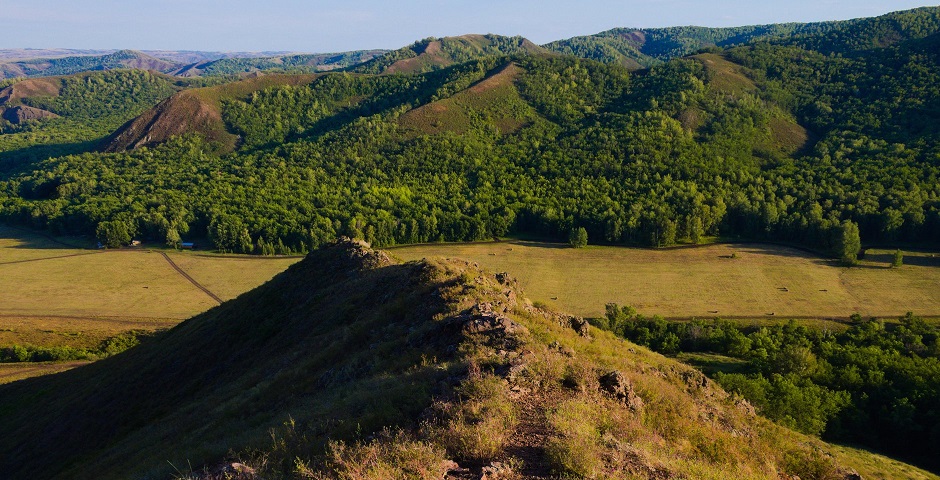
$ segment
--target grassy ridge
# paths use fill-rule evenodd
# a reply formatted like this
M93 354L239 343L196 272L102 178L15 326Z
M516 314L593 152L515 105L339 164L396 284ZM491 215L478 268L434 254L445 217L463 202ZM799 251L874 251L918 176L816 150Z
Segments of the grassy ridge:
M172 465L212 466L228 453L265 476L345 478L368 467L429 478L440 478L454 461L476 473L495 460L530 478L547 478L553 474L624 477L657 475L702 478L778 478L780 472L812 479L813 472L843 476L853 468L868 478L874 471L858 451L827 456L830 446L763 421L692 369L588 327L575 331L569 317L525 305L510 278L493 276L459 260L393 264L385 256L355 244L319 251L258 289L184 323L157 338L117 356L66 373L0 386L0 427L10 434L0 438L0 467L13 476L27 473L45 478L121 478L172 473ZM905 465L888 466L889 476L911 471L916 478L937 478ZM606 373L619 372L609 394ZM187 353L168 357L166 351Z

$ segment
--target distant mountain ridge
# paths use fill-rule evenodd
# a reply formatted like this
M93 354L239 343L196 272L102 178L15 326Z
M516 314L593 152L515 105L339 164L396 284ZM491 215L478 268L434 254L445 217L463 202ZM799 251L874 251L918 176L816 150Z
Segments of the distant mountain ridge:
M659 28L617 28L592 35L580 36L548 43L544 47L552 51L610 63L617 63L630 68L646 68L671 59L688 55L709 47L725 48L760 41L795 45L814 50L830 52L884 47L905 39L920 38L937 29L940 24L940 7L923 7L915 9L890 13L883 16L848 20L806 23L787 23L721 28L690 26Z
M14 78L70 75L76 73L124 68L150 70L177 76L234 75L271 70L282 70L302 73L330 70L347 67L367 61L384 54L386 50L366 50L360 51L316 54L281 52L235 52L231 53L186 51L80 50L54 49L50 50L11 49L0 51L0 80Z

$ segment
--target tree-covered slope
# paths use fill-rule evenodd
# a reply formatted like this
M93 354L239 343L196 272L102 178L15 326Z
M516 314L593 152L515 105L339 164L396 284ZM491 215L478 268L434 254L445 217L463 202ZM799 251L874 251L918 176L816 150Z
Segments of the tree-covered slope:
M123 123L137 116L172 94L197 82L139 70L115 70L104 72L89 72L67 76L16 80L7 81L0 93L0 171L7 172L16 167L28 168L30 162L75 152L93 150L102 138L107 136Z
M409 46L388 53L362 65L352 68L354 72L375 74L384 73L422 73L489 56L547 54L546 50L521 37L510 37L489 34L485 35L466 35L455 37L429 38L416 42Z
M617 28L596 34L555 41L543 46L551 51L611 63L617 63L630 68L644 68L672 59L688 55L709 47L731 47L760 41L774 43L799 45L805 48L826 53L842 53L890 46L901 41L923 37L937 31L940 18L940 7L926 7L912 10L891 13L879 17L815 23L791 23L722 28L713 28L693 26L643 29Z
M464 261L439 260L399 264L359 243L344 242L311 255L266 284L116 356L71 371L0 386L0 467L9 478L169 478L175 475L214 479L250 470L262 478L443 478L446 473L462 478L496 468L523 478L587 477L642 478L848 478L857 473L870 476L859 456L848 456L819 441L786 430L756 416L748 404L730 396L698 372L588 326L583 320L529 306L511 277L484 272ZM895 462L885 471L893 477L914 472L920 478L936 478Z
M189 77L198 76L241 75L264 71L276 71L298 73L311 73L346 68L363 63L385 54L386 50L364 50L348 52L320 54L303 54L266 57L248 57L226 58L199 62L187 65L169 73L175 75Z
M641 72L569 56L492 56L418 74L371 75L345 72L306 76L268 76L179 94L129 124L114 137L120 149L141 145L153 147L111 154L88 153L50 159L0 182L0 212L6 220L67 233L107 232L113 222L142 237L163 242L181 232L210 237L220 250L262 253L306 251L342 234L365 238L378 245L435 241L479 240L515 233L565 239L573 228L586 228L590 243L665 245L700 242L710 236L791 241L852 261L861 242L935 244L940 238L937 105L940 100L937 34L922 36L923 30L887 47L834 56L783 42L763 42L666 62ZM934 9L904 13L923 16L928 26ZM211 116L208 129L192 123Z

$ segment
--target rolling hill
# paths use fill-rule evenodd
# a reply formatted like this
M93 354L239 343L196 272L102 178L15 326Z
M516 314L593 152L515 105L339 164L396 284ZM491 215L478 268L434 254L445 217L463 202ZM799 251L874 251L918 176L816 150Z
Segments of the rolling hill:
M480 271L475 265L451 259L397 264L362 243L342 241L305 259L257 289L196 317L124 353L75 370L0 386L0 469L11 478L164 478L175 473L203 479L239 473L247 478L388 478L465 478L487 472L545 479L554 474L648 478L860 478L874 478L862 456L789 431L756 416L747 403L728 395L699 372L588 326L584 320L530 306L510 276ZM936 478L897 462L880 471L892 477Z
M100 56L89 55L54 58L44 58L0 63L0 79L19 77L52 76L58 76L89 71L128 68L166 72L179 67L176 63L154 57L138 51L128 50L122 50Z
M596 34L555 41L543 46L550 51L617 64L633 69L646 68L668 60L685 56L710 47L726 48L759 42L801 46L803 48L830 53L884 48L902 41L920 38L936 31L940 17L940 7L924 7L917 9L890 13L879 17L827 22L774 24L724 28L713 28L693 26L645 29L617 28Z
M488 56L515 55L533 55L548 54L547 50L521 37L506 37L492 34L482 35L473 34L455 37L429 38L416 42L409 46L388 53L364 64L353 68L354 72L375 74L386 73L401 73L405 74L422 73L440 69L457 64Z
M217 86L186 90L177 93L121 127L107 140L104 151L114 152L162 143L173 137L188 134L196 134L217 145L220 151L230 151L235 148L238 138L232 133L228 131L222 117L222 101L245 97L257 91L278 86L304 85L314 80L317 75L292 75L273 74L259 76Z
M84 72L119 69L141 69L182 77L221 76L244 75L264 71L287 71L295 73L309 73L350 67L383 55L387 51L381 49L346 52L314 54L287 54L236 52L213 52L159 51L145 52L130 50L109 51L55 50L42 50L23 49L19 50L0 50L0 80L27 77L61 76Z
M196 228L222 250L250 253L306 251L339 234L363 237L377 245L439 241L473 241L513 234L564 240L572 229L584 227L591 243L657 246L700 242L709 237L784 240L851 261L862 242L935 244L940 234L940 210L936 198L937 108L940 97L937 8L896 13L897 29L886 19L862 20L815 33L696 54L637 71L614 64L543 52L519 37L476 36L430 39L371 61L351 71L304 75L270 75L180 92L126 124L110 137L106 154L85 153L94 162L64 156L6 179L4 215L77 234L97 232L97 223L116 221L151 240L163 241L168 229L151 223L168 216L152 199L171 204L182 229ZM837 56L810 48L820 35L855 36L841 44L869 45L888 30L904 35L884 48L851 50ZM54 197L55 185L74 184L67 197ZM28 106L62 114L40 102Z
M318 54L301 54L265 57L232 57L202 61L190 64L168 73L174 75L188 77L214 75L242 75L271 70L287 71L295 73L306 73L335 70L349 67L363 63L385 54L386 50L364 50L351 52Z

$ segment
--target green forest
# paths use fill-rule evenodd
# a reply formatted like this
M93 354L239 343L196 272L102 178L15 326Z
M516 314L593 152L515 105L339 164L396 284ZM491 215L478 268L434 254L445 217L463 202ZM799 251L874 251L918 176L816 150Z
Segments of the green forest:
M478 52L480 58L419 74L365 75L354 73L327 73L304 85L270 86L249 95L221 99L224 128L240 137L239 148L223 155L194 133L157 146L118 153L31 154L29 140L51 129L71 131L73 140L87 141L185 86L146 73L118 72L66 81L61 96L23 101L65 116L2 137L4 166L0 184L0 218L61 234L98 234L102 242L117 246L129 236L173 245L188 237L209 237L220 251L252 253L306 252L342 234L363 238L378 246L420 242L481 240L521 233L566 241L573 228L585 228L590 243L660 246L701 242L711 236L788 241L853 261L861 243L934 243L940 240L940 148L940 69L936 14L928 9L908 22L890 47L867 48L884 29L859 27L862 37L843 42L844 28L787 42L765 41L673 60L633 73L619 65L566 56L520 52L521 39L506 39L484 48L466 39L441 45L451 57ZM816 51L833 34L843 47L840 53ZM500 74L511 63L520 71L501 87L484 87L508 77ZM508 48L513 55L488 55Z
M805 327L794 322L768 327L742 327L721 319L669 322L659 318L645 318L629 307L610 304L599 326L659 352L672 355L688 352L717 353L739 361L704 362L707 371L726 390L740 395L752 403L761 414L792 428L831 440L861 445L934 469L939 468L940 407L940 329L909 313L894 323L852 316L852 327L840 333Z

